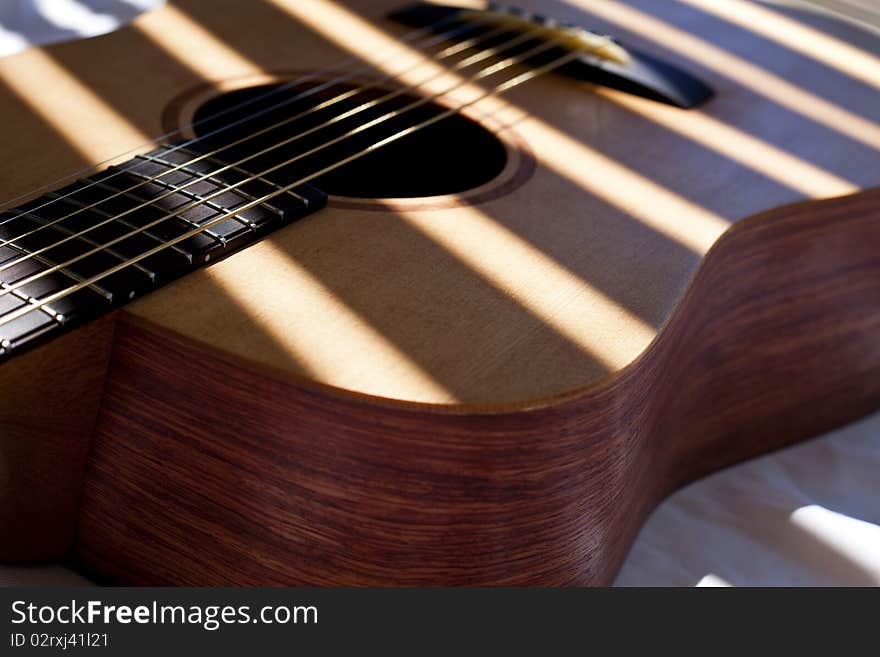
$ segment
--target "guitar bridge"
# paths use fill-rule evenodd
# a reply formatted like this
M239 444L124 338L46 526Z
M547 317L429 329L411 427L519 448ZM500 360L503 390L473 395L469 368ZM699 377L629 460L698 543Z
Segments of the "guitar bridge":
M687 109L703 104L714 95L710 87L686 71L647 54L625 46L611 36L597 33L583 27L513 7L502 7L493 3L486 10L424 3L416 3L391 13L388 18L413 27L425 28L436 34L442 34L469 23L479 23L477 27L468 32L468 38L499 27L508 27L511 33L533 32L535 39L557 42L559 47L551 48L528 60L529 64L539 66L560 57L567 51L578 51L582 55L556 69L556 73ZM530 43L520 49L526 50Z

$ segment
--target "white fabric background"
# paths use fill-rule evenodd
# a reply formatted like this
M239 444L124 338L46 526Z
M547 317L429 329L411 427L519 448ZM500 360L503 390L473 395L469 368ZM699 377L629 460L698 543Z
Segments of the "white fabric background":
M804 585L880 585L880 413L825 436L721 472L681 490L659 506L640 534L615 584L623 586ZM11 54L29 45L97 35L111 30L165 0L0 0L0 56ZM58 566L0 567L0 585L89 584L77 574Z
M880 586L880 412L862 420L824 436L722 471L677 492L658 507L642 530L616 582L622 586L648 585L839 585Z
M30 44L43 44L97 35L111 31L131 20L143 11L162 4L165 0L0 0L0 57L21 51Z

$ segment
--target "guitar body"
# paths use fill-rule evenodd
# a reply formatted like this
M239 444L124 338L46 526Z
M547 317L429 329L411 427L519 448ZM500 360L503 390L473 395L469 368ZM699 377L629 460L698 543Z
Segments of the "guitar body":
M835 40L806 55L710 11L712 2L523 2L523 6L611 34L696 74L716 91L707 105L688 111L551 74L467 108L466 117L496 139L505 161L490 178L462 192L375 199L330 193L327 206L266 239L0 365L0 558L13 562L67 557L103 582L164 585L577 585L611 583L646 515L671 491L712 471L831 429L880 407L880 191L880 111L877 37L832 19L742 3L800 30L815 30ZM351 57L401 70L412 60L388 60L406 29L384 18L400 2L178 0L109 35L0 59L0 134L13 169L2 176L2 197L14 197L190 123L202 105L232 91L289 80ZM407 166L443 178L429 149ZM461 145L461 159L478 159L475 140Z

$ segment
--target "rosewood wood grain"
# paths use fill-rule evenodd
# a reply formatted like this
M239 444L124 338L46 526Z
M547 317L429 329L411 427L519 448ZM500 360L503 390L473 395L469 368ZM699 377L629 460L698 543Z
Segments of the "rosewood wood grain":
M700 112L686 112L549 77L512 91L500 105L474 107L493 125L509 125L536 160L528 178L477 205L422 200L426 207L332 207L249 248L0 369L0 559L42 559L64 554L79 519L72 558L99 578L122 583L359 584L564 584L610 582L644 516L670 490L702 474L835 426L880 406L880 235L877 191L817 205L798 205L740 222L741 218L800 199L832 197L880 184L880 117L870 63L880 51L877 38L822 18L804 20L859 50L856 60L826 61L841 49L798 52L683 3L522 0L524 7L599 28L702 76L719 94ZM25 52L0 61L0 132L9 169L2 178L2 196L11 197L138 145L162 131L162 111L186 90L292 69L319 70L353 54L367 62L391 48L401 31L383 18L400 0L357 2L310 0L176 0L112 35Z
M115 316L110 315L52 341L0 368L0 520L0 561L29 561L56 558L68 550L72 542L77 518L82 475L95 424L113 339Z
M527 181L475 206L435 199L393 204L384 211L331 207L210 268L134 303L126 311L158 326L262 364L366 394L435 403L523 403L570 392L615 373L638 357L672 312L705 252L727 225L766 209L807 198L823 198L880 184L880 131L876 88L859 80L859 62L822 63L823 48L806 56L703 11L665 0L634 3L543 0L520 0L523 7L619 35L632 45L696 73L718 92L717 97L694 113L553 77L542 78L504 95L502 105L473 106L495 126L509 125L537 162ZM0 132L11 167L2 180L2 196L14 196L163 133L163 110L188 90L266 76L270 70L321 70L353 55L368 63L394 53L404 29L384 18L401 0L324 1L320 0L175 0L112 35L25 52L0 60ZM877 57L880 41L849 26L809 16L804 21L860 49L863 63ZM413 74L420 80L432 74L426 67ZM692 36L687 40L668 33L671 29Z
M85 478L75 554L76 563L105 581L136 584L391 585L528 585L609 584L647 513L671 490L706 473L834 427L880 406L880 190L834 200L794 205L740 222L713 247L669 322L645 354L619 374L583 390L530 405L448 407L389 401L334 389L243 361L124 315L118 325L104 399Z

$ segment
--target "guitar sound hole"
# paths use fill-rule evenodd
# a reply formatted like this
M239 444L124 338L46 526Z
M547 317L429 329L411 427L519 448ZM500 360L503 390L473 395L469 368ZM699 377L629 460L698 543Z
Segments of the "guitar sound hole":
M269 85L233 91L209 100L198 109L194 118L199 150L222 149L218 158L230 163L242 162L241 168L255 175L297 158L266 177L285 185L319 172L387 138L447 111L446 107L429 103L403 111L420 98L404 94L385 100L391 89L367 89L337 83L323 90L317 81L270 93L281 85ZM309 182L331 195L361 198L413 198L460 193L491 181L506 167L506 149L497 137L470 118L454 114L314 179ZM401 113L366 129L362 127L394 110ZM353 130L357 134L343 137ZM269 152L255 156L266 148ZM339 142L324 146L338 138Z

